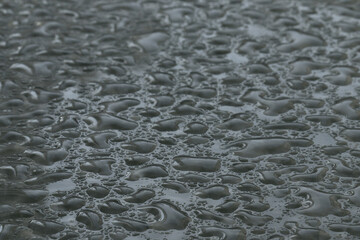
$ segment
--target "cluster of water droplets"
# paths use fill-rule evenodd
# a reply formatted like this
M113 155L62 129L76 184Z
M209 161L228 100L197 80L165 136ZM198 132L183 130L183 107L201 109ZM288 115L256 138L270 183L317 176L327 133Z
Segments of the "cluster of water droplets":
M360 234L359 216L360 136L359 74L357 66L360 62L360 4L356 1L235 0L119 1L67 0L59 1L5 0L0 3L0 46L1 68L0 91L0 239L290 239L356 239Z

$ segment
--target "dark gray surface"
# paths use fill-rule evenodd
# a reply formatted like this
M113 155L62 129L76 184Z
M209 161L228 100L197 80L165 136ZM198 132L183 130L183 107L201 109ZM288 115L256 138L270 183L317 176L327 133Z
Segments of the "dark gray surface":
M186 1L50 1L20 0L0 2L0 70L1 77L0 132L0 239L317 239L357 239L360 234L359 220L360 192L359 182L360 132L359 83L360 1L274 1L270 0Z

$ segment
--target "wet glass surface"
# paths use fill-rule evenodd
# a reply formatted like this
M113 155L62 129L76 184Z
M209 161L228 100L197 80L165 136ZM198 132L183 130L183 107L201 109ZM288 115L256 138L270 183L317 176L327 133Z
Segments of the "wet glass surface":
M0 2L0 97L0 239L220 239L224 240L247 239L357 239L360 235L360 148L359 64L360 60L360 2L353 0L300 1L292 0L175 0L102 1L84 0L5 0Z

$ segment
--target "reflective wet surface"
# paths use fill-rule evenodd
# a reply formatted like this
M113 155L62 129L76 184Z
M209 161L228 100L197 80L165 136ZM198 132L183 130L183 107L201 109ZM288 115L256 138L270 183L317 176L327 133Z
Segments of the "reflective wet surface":
M360 234L360 148L359 66L360 62L360 5L358 1L233 0L121 1L65 0L61 1L5 0L0 2L0 74L0 239L255 239L357 239Z

